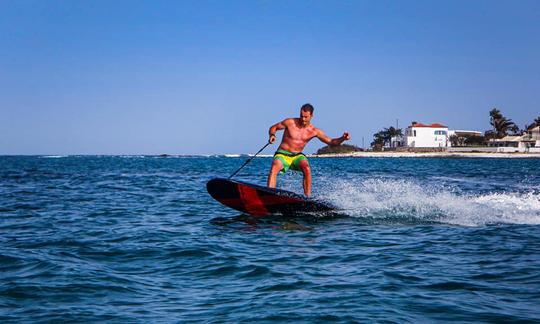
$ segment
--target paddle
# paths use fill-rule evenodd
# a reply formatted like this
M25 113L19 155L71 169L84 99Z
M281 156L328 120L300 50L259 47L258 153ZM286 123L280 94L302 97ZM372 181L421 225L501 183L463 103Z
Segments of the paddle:
M230 176L227 178L230 179L235 175L246 165L253 159L262 151L269 145L272 143L268 142L267 144L263 146L260 150L251 157L237 170Z

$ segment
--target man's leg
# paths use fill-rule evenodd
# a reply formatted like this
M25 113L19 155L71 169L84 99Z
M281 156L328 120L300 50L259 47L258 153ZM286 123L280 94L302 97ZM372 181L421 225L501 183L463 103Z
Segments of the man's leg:
M311 173L309 164L307 160L301 160L298 165L303 174L303 186L305 195L309 197L311 194Z
M271 188L275 188L276 187L277 177L278 172L283 168L282 162L278 160L274 160L271 166L271 169L268 178L267 186Z

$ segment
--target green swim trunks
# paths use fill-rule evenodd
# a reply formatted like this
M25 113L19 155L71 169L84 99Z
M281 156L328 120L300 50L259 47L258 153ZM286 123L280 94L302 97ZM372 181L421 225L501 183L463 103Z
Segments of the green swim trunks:
M308 160L306 156L302 153L297 153L297 154L289 152L284 150L278 149L273 156L274 160L278 160L282 163L283 167L280 171L282 173L286 173L289 169L293 170L300 171L299 164L302 160Z

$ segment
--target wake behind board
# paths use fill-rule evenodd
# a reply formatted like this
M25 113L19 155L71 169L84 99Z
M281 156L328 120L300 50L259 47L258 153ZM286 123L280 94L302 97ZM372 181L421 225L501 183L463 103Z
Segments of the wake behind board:
M234 180L219 178L214 178L207 182L207 191L214 199L226 206L244 213L259 217L275 214L280 214L285 216L292 215L299 215L309 213L316 213L326 214L335 210L335 207L325 202L307 198L289 191L265 187Z

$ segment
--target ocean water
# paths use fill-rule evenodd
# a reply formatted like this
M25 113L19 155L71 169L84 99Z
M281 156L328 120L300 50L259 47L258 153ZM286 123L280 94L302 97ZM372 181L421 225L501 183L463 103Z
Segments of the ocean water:
M0 322L215 322L309 322L540 322L540 159L384 158L310 158L314 177L313 196L326 199L340 207L344 216L333 218L273 218L256 220L220 205L206 193L205 184L211 177L231 175L247 157L50 156L0 157ZM264 185L270 158L255 158L235 178ZM290 173L278 179L278 187L302 193L301 174Z

